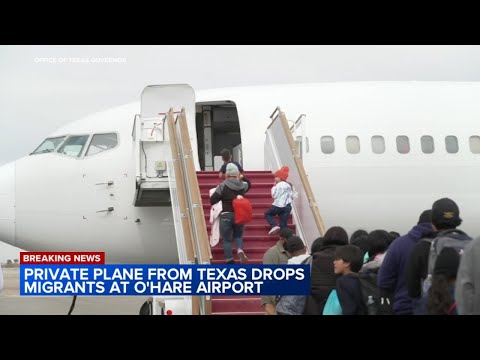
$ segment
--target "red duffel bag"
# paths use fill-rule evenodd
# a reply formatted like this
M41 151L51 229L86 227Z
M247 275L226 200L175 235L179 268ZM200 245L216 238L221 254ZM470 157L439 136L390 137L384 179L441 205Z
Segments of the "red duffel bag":
M253 216L253 209L250 200L238 194L237 198L232 201L233 208L234 210L235 224L245 224L251 221Z

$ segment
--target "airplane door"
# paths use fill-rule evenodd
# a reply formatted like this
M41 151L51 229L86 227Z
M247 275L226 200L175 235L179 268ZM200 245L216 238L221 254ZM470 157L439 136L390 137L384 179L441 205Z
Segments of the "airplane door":
M200 170L197 147L195 95L193 88L185 84L177 84L175 85L152 85L145 87L141 95L141 114L143 130L140 139L143 142L142 149L150 158L156 158L160 159L163 155L164 148L162 143L167 135L162 133L166 129L163 125L164 114L172 108L174 112L180 112L184 107L192 146L195 166L196 170ZM147 168L146 176L155 176L155 163L141 164L141 169ZM142 156L139 161L144 161Z

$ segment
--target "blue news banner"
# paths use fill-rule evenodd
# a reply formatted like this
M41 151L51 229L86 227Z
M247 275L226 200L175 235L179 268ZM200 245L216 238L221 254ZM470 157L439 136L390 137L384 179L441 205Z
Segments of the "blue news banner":
M20 265L20 296L62 296L83 295L87 296L144 295L154 296L161 295L308 295L310 291L310 269L308 265L156 265L41 265Z

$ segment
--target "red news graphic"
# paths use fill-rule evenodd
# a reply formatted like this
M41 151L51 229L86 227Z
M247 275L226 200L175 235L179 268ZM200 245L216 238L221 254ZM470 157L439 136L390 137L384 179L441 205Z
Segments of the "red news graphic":
M20 252L20 264L105 264L105 252Z

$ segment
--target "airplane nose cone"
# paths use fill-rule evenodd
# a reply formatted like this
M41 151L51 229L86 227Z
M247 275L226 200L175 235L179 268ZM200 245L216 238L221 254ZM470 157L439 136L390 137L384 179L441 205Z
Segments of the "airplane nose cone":
M14 246L16 245L15 234L15 162L11 162L0 167L0 241Z

